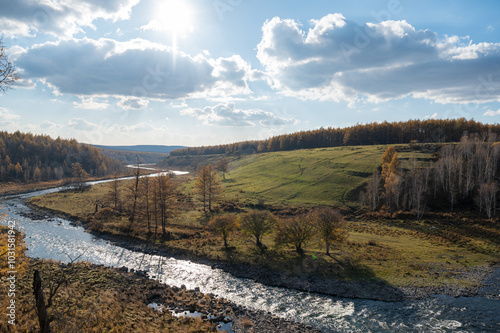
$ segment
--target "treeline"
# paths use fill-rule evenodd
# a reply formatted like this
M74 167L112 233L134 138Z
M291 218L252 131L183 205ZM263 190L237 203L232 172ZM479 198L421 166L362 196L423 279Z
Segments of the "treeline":
M45 135L34 135L30 133L23 133L19 132L11 133L0 131L0 181L9 181L13 180L22 182L61 179L73 176L73 165L78 162L89 176L105 176L120 171L123 167L119 161L105 156L92 146L79 143L75 140L53 139Z
M474 206L489 218L495 215L499 190L498 183L500 175L500 144L497 140L497 135L490 132L488 136L472 135L463 137L458 144L445 145L440 150L438 159L430 165L422 167L415 158L409 160L406 166L401 166L397 153L393 146L389 147L382 157L382 171L375 171L368 182L365 190L361 192L361 202L373 211L381 209L391 211L406 210L413 211L420 218L427 209L443 209L454 211L458 207Z
M415 142L430 142L434 143L449 142L458 142L465 133L484 133L493 132L500 133L500 125L483 124L477 121L461 119L444 119L412 120L401 122L390 122L374 123L363 125L357 125L345 128L322 128L310 131L303 131L291 134L281 135L258 141L250 141L214 146L192 147L171 151L170 156L225 154L244 154L302 149L362 145L393 144L401 144Z
M115 159L121 162L126 165L133 164L137 164L138 158L141 164L154 164L158 163L164 159L168 155L164 153L142 152L125 151L108 149L97 147L101 153L110 158Z

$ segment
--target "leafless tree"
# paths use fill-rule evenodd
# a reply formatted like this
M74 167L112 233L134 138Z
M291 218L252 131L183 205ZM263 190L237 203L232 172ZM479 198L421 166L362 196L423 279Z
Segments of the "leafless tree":
M380 200L380 173L376 170L375 170L372 175L372 176L369 180L366 187L366 200L369 204L371 210L374 211L376 210L379 204Z
M120 187L119 178L117 174L115 174L112 181L108 183L109 185L110 191L107 196L107 199L113 203L114 208L115 212L119 210L120 200Z
M137 167L134 173L134 181L129 187L130 196L131 196L133 200L133 204L132 209L129 220L130 220L129 229L130 230L131 229L136 217L137 203L139 195L139 191L140 171L140 164L138 159L137 163Z
M225 157L224 157L215 165L216 170L222 173L223 180L225 180L225 174L228 173L229 169L229 160Z
M480 185L478 192L478 197L480 212L484 209L489 219L495 214L496 208L496 195L498 191L498 186L496 182L492 182L490 183L484 183Z
M200 198L203 204L203 208L205 213L207 213L207 207L209 212L211 212L213 203L221 192L222 190L219 178L214 168L210 163L208 165L201 167L198 178L195 183L195 192Z
M14 64L10 60L7 55L3 42L0 39L0 92L4 92L12 87L12 86L19 78Z
M142 216L144 216L147 222L147 228L149 234L151 231L151 198L152 194L151 187L151 182L150 177L146 175L146 176L141 179L140 186L140 205L142 213Z

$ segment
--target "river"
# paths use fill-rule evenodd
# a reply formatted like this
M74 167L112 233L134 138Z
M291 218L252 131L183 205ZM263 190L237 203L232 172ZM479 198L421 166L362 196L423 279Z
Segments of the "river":
M5 199L1 205L0 212L7 214L1 221L5 226L9 220L16 222L17 229L25 232L28 256L67 262L79 256L81 260L113 267L125 266L131 269L148 271L148 276L167 284L180 286L183 284L192 289L199 287L201 292L214 294L249 308L265 310L281 317L311 325L326 332L498 332L500 327L500 301L481 297L455 298L439 295L424 300L399 302L395 303L334 297L263 285L254 281L235 277L219 269L215 269L209 266L188 261L131 251L115 245L85 232L83 228L74 226L68 220L57 217L49 217L36 221L23 216L31 210L22 202L28 198L61 190L59 188L33 192Z

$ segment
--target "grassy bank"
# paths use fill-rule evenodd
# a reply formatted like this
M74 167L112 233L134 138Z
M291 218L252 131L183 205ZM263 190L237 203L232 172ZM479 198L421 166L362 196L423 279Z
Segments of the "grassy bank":
M169 221L167 228L171 238L166 239L157 234L148 234L145 220L138 220L130 227L127 215L116 213L104 215L95 212L95 202L102 202L111 189L105 184L97 185L85 192L55 193L32 199L32 203L40 207L63 212L83 221L88 227L97 231L137 238L155 244L160 248L198 258L234 263L248 264L294 275L306 275L354 281L376 279L396 287L418 286L430 288L448 286L464 288L477 288L491 264L498 261L500 230L496 222L469 216L454 214L433 214L420 221L408 214L385 216L378 214L354 216L347 222L348 240L335 248L333 256L324 255L324 248L317 239L305 244L305 256L300 256L290 247L274 247L273 234L263 237L263 243L269 248L263 253L257 248L253 239L238 231L229 238L231 251L224 250L222 240L204 227L207 221L201 210L200 204L193 200L192 175L175 178L182 193L179 215ZM377 167L384 147L335 148L261 154L244 157L231 163L232 169L226 183L225 201L231 200L230 208L236 215L249 210L249 204L264 200L267 208L273 209L277 215L307 210L312 206L327 205L342 207L356 204L349 200L349 194L365 181L372 169ZM414 151L401 147L400 155L402 160L415 155L424 164L432 155L432 150Z

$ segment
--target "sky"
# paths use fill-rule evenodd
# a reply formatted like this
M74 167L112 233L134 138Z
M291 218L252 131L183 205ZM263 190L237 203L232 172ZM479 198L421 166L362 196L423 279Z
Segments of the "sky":
M12 89L0 95L0 130L28 132L78 140L90 144L113 145L151 144L197 146L263 139L281 134L327 127L343 127L372 122L458 118L463 117L487 123L498 123L500 118L500 3L496 0L471 1L459 0L354 0L348 1L242 0L0 0L0 37L21 78Z

